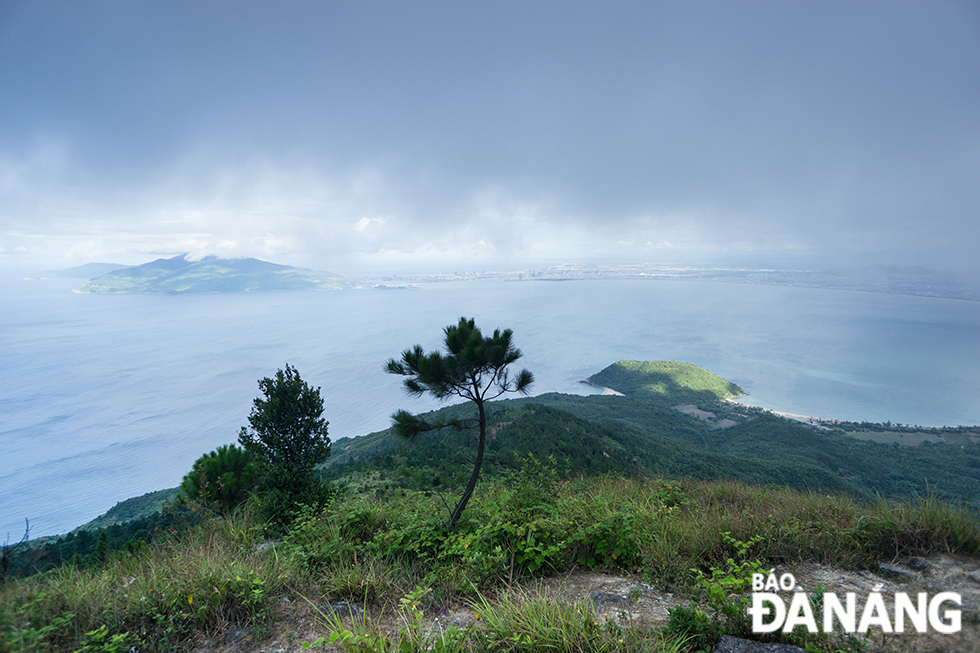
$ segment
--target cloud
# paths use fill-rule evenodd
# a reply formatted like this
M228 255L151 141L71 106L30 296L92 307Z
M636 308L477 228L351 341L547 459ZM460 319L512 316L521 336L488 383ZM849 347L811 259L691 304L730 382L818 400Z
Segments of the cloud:
M386 220L385 218L369 218L365 216L356 222L353 228L357 231L363 233L367 229L373 225L377 225L379 226L384 224Z
M6 93L0 107L0 261L22 261L28 255L79 263L94 255L130 262L182 251L263 257L306 265L359 260L518 262L525 259L709 257L732 254L870 252L882 249L963 253L980 239L976 208L980 203L980 49L975 12L958 3L869 8L851 3L729 5L619 4L613 7L584 4L406 5L379 11L369 3L290 5L290 12L246 0L231 11L226 4L131 5L124 12L101 5L25 5L8 20L0 46L0 86Z

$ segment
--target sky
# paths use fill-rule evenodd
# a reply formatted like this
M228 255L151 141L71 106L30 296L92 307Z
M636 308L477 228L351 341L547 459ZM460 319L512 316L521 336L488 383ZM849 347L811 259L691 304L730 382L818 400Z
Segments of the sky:
M182 253L255 258L337 272L519 268L564 262L599 261L795 267L860 262L900 263L980 271L980 6L975 2L772 1L768 2L389 1L271 2L208 0L46 2L38 0L0 0L0 268L65 267L95 261L135 264Z

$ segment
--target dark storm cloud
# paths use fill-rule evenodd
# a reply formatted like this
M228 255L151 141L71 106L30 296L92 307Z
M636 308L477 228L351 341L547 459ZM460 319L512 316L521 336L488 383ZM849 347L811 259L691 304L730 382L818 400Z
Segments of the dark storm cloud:
M486 256L551 257L599 256L655 259L672 250L702 257L737 251L860 252L884 249L960 252L980 241L976 209L980 202L980 21L969 3L781 3L362 3L117 3L60 4L23 3L0 17L0 178L2 253L21 251L85 257L99 253L203 249L232 254L306 258L344 253L400 257Z

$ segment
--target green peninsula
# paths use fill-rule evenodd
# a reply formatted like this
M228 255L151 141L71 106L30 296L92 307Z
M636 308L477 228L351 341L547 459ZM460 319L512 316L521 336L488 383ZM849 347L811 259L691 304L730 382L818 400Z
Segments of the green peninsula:
M588 379L590 384L611 389L628 396L639 397L664 405L684 404L715 401L741 396L743 392L739 386L693 364L676 361L647 361L623 360L610 365Z
M337 290L353 287L353 282L337 274L270 263L253 258L225 259L209 256L199 260L190 260L186 254L167 259L159 259L143 265L116 270L90 280L74 292L107 294L124 293L162 293L171 294L297 290Z

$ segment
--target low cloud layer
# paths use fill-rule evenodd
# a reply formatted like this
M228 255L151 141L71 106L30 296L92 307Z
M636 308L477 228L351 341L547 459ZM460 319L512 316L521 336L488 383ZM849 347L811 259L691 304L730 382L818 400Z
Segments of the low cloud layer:
M182 252L248 256L327 269L510 264L592 258L640 261L806 261L864 256L954 267L971 263L980 235L980 13L968 2L888 4L675 3L496 3L480 6L445 3L175 3L4 4L0 16L0 266L75 264L95 260L135 263Z

